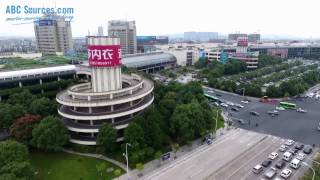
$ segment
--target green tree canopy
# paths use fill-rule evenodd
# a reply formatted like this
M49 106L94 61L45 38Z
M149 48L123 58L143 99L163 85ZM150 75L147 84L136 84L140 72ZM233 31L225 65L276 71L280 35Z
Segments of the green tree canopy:
M55 102L45 97L43 97L39 99L35 99L30 105L29 110L31 113L40 115L44 117L48 116L49 115L55 115L57 110L56 111L56 106Z
M3 167L12 162L22 162L27 160L29 154L26 146L16 141L10 140L6 140L8 141L1 142L0 145L0 167Z
M61 150L63 146L64 145L68 142L69 136L66 129L65 128L62 123L58 118L51 116L49 116L45 118L33 129L32 134L32 136L31 145L37 148L42 149L48 150L57 151Z
M24 109L22 105L13 105L5 103L0 103L0 118L1 116L0 125L0 129L5 128L9 128L13 123L15 119L21 116L25 113Z
M99 132L97 138L97 145L101 146L106 152L113 152L115 148L117 136L117 132L116 131L110 124L105 123L100 127Z
M134 122L130 123L129 126L125 129L124 134L125 142L130 143L133 147L131 148L136 149L142 149L145 145L144 133L143 130L140 125Z

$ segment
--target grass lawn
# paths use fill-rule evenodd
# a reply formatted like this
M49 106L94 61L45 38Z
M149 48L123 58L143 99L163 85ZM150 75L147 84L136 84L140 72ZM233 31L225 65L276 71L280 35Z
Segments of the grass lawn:
M36 174L36 179L39 180L97 180L101 179L105 180L114 178L114 171L120 168L105 161L94 158L92 158L81 156L69 154L61 152L57 153L37 152L32 152L30 156L31 162L35 169L38 174ZM106 163L106 169L112 167L113 171L108 173L106 172L103 173L103 178L101 177L96 168L96 164ZM125 173L121 169L121 174Z

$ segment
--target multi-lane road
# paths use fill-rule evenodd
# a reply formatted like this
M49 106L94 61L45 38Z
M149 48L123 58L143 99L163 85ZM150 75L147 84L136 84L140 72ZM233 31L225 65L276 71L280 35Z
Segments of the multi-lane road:
M246 107L242 108L239 108L239 112L232 111L230 107L228 108L222 108L222 110L231 114L230 118L233 119L234 125L241 128L258 132L296 140L302 142L306 144L315 144L316 146L320 146L320 131L317 130L317 127L320 121L320 101L313 98L308 98L304 99L296 99L290 102L296 103L298 107L307 110L307 113L301 113L291 110L279 111L279 116L275 116L273 117L267 113L268 111L275 110L275 108L278 103L274 104L264 103L259 102L257 99L253 100L247 104L242 104ZM215 96L217 94L222 95L218 98L228 101L241 104L241 101L243 97L229 93L219 92L212 92L211 90L204 88L204 91ZM250 111L258 112L261 116L256 116L250 115ZM244 125L239 123L238 119L242 119L245 123Z
M159 169L146 175L143 179L152 180L172 179L179 180L187 179L194 180L198 180L202 179L207 180L256 180L264 177L264 172L266 172L268 168L265 168L263 172L257 175L252 172L252 168L256 165L261 163L268 158L268 156L271 152L275 152L279 153L279 157L275 160L273 160L271 167L282 158L282 154L279 150L279 147L287 140L278 137L240 129L232 129L222 137L212 144L210 145L205 145L189 154L176 160L169 165ZM302 175L306 168L301 167L297 170L293 170L293 173L289 179L297 179ZM276 176L280 175L281 170L279 170ZM308 156L313 157L313 154Z

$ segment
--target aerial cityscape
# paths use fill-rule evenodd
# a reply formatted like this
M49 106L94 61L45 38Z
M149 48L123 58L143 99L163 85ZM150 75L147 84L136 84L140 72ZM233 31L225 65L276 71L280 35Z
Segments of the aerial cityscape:
M298 1L281 1L271 0L258 3L252 0L236 0L216 1L202 0L198 2L146 1L133 1L123 0L114 2L57 0L53 1L21 0L2 0L0 12L0 108L0 180L98 180L102 179L137 180L320 180L320 39L319 26L316 21L319 4L316 0Z

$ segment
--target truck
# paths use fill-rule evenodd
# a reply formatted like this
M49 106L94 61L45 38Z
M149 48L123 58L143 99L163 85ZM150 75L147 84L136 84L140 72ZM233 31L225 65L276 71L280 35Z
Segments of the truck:
M271 167L270 170L267 171L264 175L266 178L271 179L276 176L277 172L277 170L273 167Z

